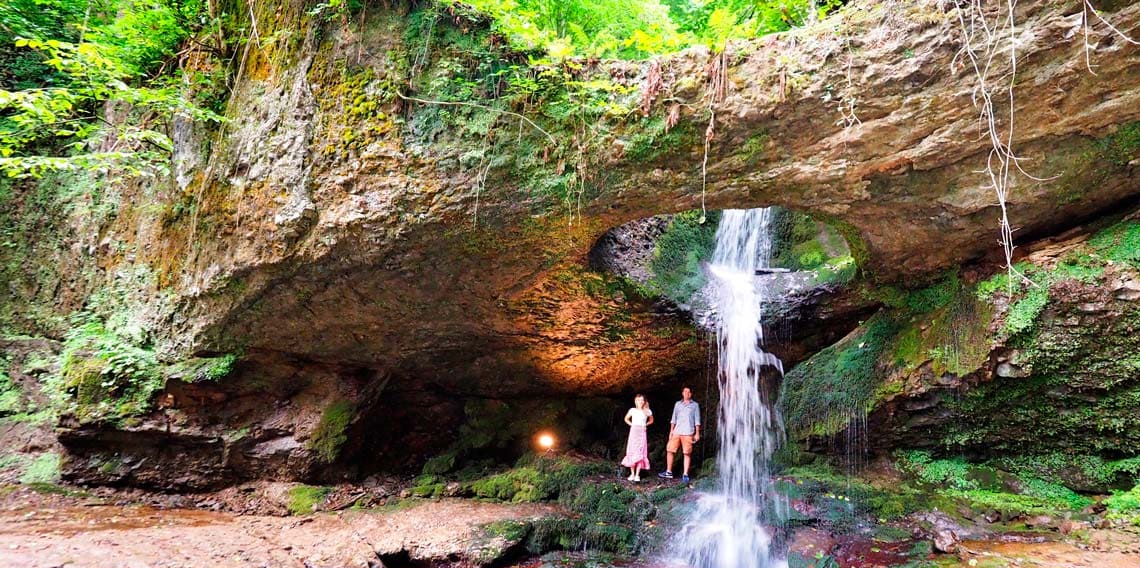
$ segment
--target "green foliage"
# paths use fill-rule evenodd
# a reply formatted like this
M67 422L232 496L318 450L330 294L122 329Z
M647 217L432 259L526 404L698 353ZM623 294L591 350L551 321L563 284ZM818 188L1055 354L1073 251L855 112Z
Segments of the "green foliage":
M1058 484L1068 484L1075 483L1082 487L1092 487L1102 490L1117 484L1126 479L1131 484L1140 478L1140 456L1116 460L1107 460L1097 455L1052 452L1045 454L1003 456L993 461L996 466L1019 475L1024 478L1034 478Z
M649 285L661 294L679 303L687 304L695 293L705 286L706 278L701 265L711 257L715 244L716 231L719 220L719 212L713 212L703 219L700 211L694 210L675 215L666 230L658 240L650 266L653 277Z
M1140 221L1125 221L1108 228L1094 236L1089 242L1089 246L1100 256L1111 261L1128 263L1135 267L1140 268Z
M1048 302L1049 298L1048 288L1042 286L1033 288L1023 297L1011 305L1006 315L1005 322L1005 331L1012 336L1029 329L1034 323Z
M217 114L193 105L178 81L166 86L146 76L173 55L184 40L204 26L204 1L167 2L160 0L114 0L97 7L68 0L15 0L0 5L0 64L13 62L5 74L7 79L0 89L0 168L8 177L38 176L49 170L82 169L105 171L112 166L140 174L144 169L163 168L173 145L155 118L170 119L177 114L200 120L222 120ZM98 115L109 100L130 105L130 118L101 128ZM90 152L87 141L96 134L115 141L118 151Z
M81 313L74 318L76 325L67 332L64 347L60 355L60 380L54 383L57 398L61 398L66 409L72 410L81 421L116 420L130 418L148 411L154 394L163 388L164 379L153 350L137 346L106 327L103 321L89 314Z
M238 360L238 354L231 353L222 356L210 359L203 370L203 374L206 380L212 381L216 382L228 376L232 373L234 366Z
M40 455L28 465L24 473L20 478L20 483L25 484L41 483L50 484L58 483L60 477L61 456L53 452L49 452Z
M929 485L946 486L953 489L964 490L976 489L978 485L976 481L968 479L969 466L962 457L943 460L934 460L928 451L915 450L901 452L896 455L898 466L901 471L912 474L921 482Z
M518 49L529 52L543 52L556 61L570 56L636 58L677 51L696 44L704 44L720 50L727 40L754 37L789 29L811 19L814 4L807 0L714 0L706 2L690 0L570 0L474 0L467 3L493 18L495 31L503 35ZM834 0L820 4L816 16L823 16L841 3Z
M287 495L288 501L286 506L291 515L304 515L313 513L316 507L322 503L331 492L331 488L320 486L299 485L288 490Z
M326 407L306 446L324 463L332 463L338 456L342 446L347 440L347 429L355 414L356 408L355 404L349 400L336 400Z
M856 333L825 349L790 370L781 385L780 403L787 426L798 435L835 433L845 427L850 419L867 414L873 404L880 381L880 374L876 372L880 357L888 344L899 330L899 325L887 315L881 313L872 317Z
M1140 484L1125 492L1114 492L1111 496L1104 500L1106 507L1106 518L1113 520L1121 520L1133 525L1140 526Z
M1021 493L1028 496L1044 501L1059 509L1080 510L1090 505L1092 501L1088 498L1080 495L1068 488L1060 484L1034 478L1022 479Z
M0 357L0 417L4 417L22 412L24 404L23 401L23 396L20 389L7 374L8 364L8 360Z
M663 0L669 7L670 15L682 33L690 35L698 42L717 48L723 46L726 40L758 36L786 30L809 21L814 17L822 17L842 3L832 0L814 3L797 0L784 1L730 0L711 0L703 3L690 0ZM814 15L812 9L818 10Z

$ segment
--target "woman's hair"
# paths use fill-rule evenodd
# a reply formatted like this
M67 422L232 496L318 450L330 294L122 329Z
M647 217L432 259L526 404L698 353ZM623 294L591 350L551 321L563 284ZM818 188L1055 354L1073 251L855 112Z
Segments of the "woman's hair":
M634 400L635 408L641 408L637 406L637 399L640 399L639 398L644 402L643 406L648 409L648 402L646 398L643 394L637 393L639 394L635 394Z

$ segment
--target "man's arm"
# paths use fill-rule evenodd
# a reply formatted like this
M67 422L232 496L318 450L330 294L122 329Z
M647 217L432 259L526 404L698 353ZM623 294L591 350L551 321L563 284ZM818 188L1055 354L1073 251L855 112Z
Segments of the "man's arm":
M700 411L699 404L694 402L694 411L695 415L694 424L694 436L693 438L694 442L699 441L700 437L700 430L701 426Z

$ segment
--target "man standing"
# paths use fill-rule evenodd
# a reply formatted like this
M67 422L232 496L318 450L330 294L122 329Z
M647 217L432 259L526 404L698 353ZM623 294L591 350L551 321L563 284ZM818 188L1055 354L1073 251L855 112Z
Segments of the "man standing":
M679 447L683 453L683 469L682 482L689 482L692 445L700 440L700 429L701 423L699 406L692 398L691 388L684 387L682 391L682 400L675 403L671 420L669 436L666 449L666 470L658 474L660 478L673 479L672 467L676 453Z

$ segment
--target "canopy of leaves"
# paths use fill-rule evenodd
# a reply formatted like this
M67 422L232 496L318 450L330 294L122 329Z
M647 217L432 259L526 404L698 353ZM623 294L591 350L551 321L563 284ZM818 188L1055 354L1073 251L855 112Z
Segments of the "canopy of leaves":
M542 52L555 59L573 56L639 58L670 52L698 44L705 44L717 50L729 39L747 38L785 30L825 14L841 4L840 0L644 0L468 0L468 4L493 18L495 29L507 37L514 47L527 51Z
M179 114L202 120L219 120L219 116L192 105L181 88L155 78L174 57L181 43L211 23L202 0L8 0L0 4L0 168L9 176L37 175L47 169L93 168L140 159L158 161L170 153L170 142L161 127L165 120ZM117 108L128 110L129 119L112 124L102 118L107 102L124 103ZM89 151L88 143L95 132L102 131L103 146L98 153Z

